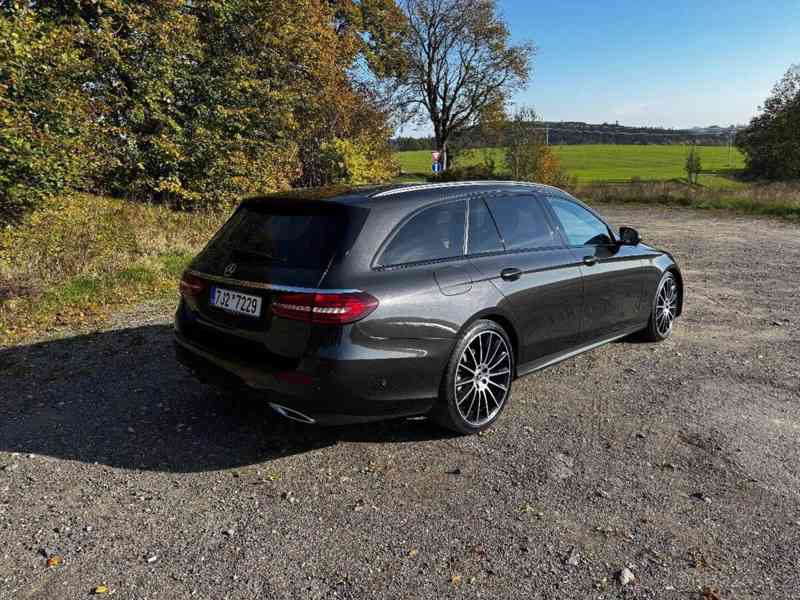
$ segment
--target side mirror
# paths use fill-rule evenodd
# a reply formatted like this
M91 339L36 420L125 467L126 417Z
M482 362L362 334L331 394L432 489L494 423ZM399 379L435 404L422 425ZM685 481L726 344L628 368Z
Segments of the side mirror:
M637 230L633 228L629 227L621 227L619 231L619 237L621 244L626 245L630 245L634 246L640 243L641 238Z

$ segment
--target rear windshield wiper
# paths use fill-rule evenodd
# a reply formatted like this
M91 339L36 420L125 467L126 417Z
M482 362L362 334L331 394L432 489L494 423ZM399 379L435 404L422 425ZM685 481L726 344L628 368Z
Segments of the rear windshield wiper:
M288 262L288 258L273 255L267 252L258 251L240 248L234 248L233 250L235 255L240 256L244 256L257 259L267 260L271 262L275 262L284 263Z

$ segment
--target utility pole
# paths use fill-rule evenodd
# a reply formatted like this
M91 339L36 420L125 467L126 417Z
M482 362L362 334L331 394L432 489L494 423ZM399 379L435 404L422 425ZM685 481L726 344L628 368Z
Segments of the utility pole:
M549 146L549 125L546 125L546 145Z

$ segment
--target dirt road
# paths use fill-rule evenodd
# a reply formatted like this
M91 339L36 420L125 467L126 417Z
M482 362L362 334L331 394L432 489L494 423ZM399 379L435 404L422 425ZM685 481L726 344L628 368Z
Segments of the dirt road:
M262 403L227 397L197 383L177 367L172 356L168 308L150 306L118 316L111 331L4 350L0 355L0 598L82 598L103 583L119 598L590 598L699 598L704 585L707 598L800 598L800 226L691 210L602 207L613 222L637 227L647 241L673 250L684 271L687 288L686 310L673 337L662 345L618 342L516 382L511 405L490 434L455 438L422 420L330 429L311 428L280 420ZM637 579L623 588L615 574L628 566ZM48 569L46 557L56 555L64 562Z

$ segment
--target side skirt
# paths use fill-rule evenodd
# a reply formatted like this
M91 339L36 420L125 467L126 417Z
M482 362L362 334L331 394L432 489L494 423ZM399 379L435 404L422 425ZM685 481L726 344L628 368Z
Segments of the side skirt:
M521 377L546 368L583 353L627 336L637 332L644 328L647 324L623 330L623 332L615 335L568 351L563 353L554 354L517 366L517 377Z

